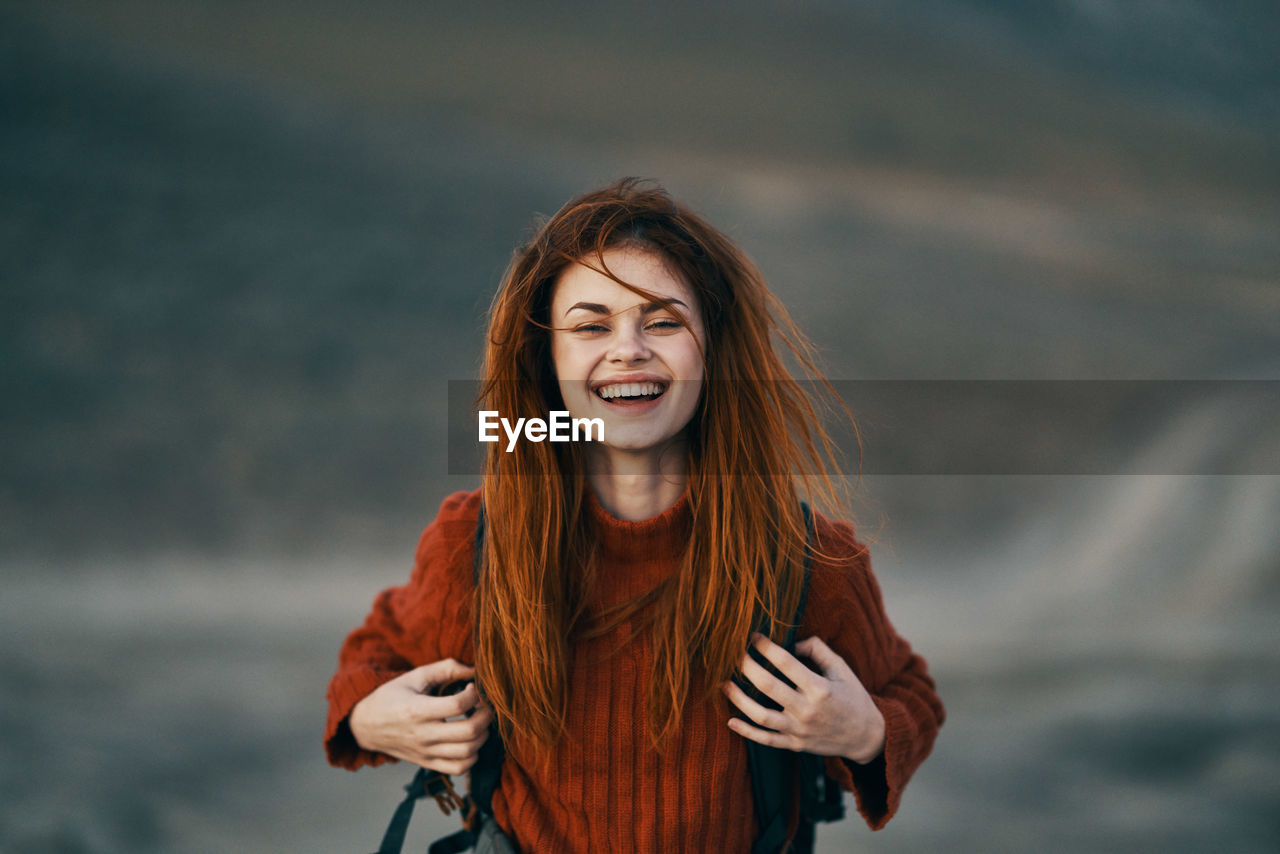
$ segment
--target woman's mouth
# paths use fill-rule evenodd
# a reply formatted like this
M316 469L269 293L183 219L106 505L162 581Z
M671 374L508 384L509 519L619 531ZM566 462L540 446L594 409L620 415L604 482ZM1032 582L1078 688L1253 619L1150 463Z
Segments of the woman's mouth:
M634 383L614 383L602 386L593 391L597 396L609 403L626 405L635 404L657 400L665 393L667 387L665 383L653 382L636 382Z

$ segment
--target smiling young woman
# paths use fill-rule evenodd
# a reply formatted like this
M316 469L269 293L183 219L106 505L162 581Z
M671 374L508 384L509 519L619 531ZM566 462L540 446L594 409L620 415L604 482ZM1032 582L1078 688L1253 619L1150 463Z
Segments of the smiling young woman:
M331 763L352 769L397 758L455 775L472 767L494 721L507 753L491 803L494 824L522 851L752 850L758 835L746 741L824 757L827 774L857 795L859 809L874 829L894 815L907 780L929 752L945 715L924 662L889 624L865 548L848 525L814 512L809 535L800 495L839 516L832 450L812 405L775 350L775 337L819 380L809 347L745 255L719 232L657 188L629 179L571 201L516 253L491 308L480 408L529 419L559 410L604 421L603 442L519 442L509 451L490 445L481 489L449 497L421 539L410 582L380 593L366 622L346 639L330 689L326 746ZM430 697L430 689L459 678L477 681L451 697ZM800 614L796 656L779 644ZM474 555L481 506L485 521L481 555ZM750 697L732 678L737 674L765 696ZM772 673L746 653L750 646L777 669Z
M554 289L551 307L553 365L562 400L574 416L603 418L605 443L587 449L591 484L606 507L620 516L616 493L628 494L618 478L649 484L649 476L659 474L663 457L677 467L684 461L683 431L693 418L703 387L702 353L706 338L694 293L657 253L640 247L623 245L600 253L598 270L589 258L576 261L560 275ZM661 508L629 508L624 518L648 518L675 502L678 492ZM676 477L654 481L654 487L680 480ZM631 288L653 296L652 300L641 299Z

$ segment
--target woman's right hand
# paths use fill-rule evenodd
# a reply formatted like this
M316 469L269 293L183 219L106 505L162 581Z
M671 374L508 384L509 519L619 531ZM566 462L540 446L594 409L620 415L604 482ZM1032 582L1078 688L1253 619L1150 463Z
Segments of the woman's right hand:
M480 746L485 742L493 716L492 708L481 698L473 680L459 693L441 697L426 693L432 688L462 679L474 679L475 669L447 658L410 671L382 685L356 704L349 717L350 730L361 747L451 775L463 774L476 763ZM468 715L464 720L446 720L460 715Z

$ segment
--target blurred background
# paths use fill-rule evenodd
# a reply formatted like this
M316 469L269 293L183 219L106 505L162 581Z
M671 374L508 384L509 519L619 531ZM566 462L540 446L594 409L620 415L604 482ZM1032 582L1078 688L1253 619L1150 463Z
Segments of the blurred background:
M492 2L0 2L0 849L17 852L362 851L373 849L410 773L401 766L353 774L327 767L321 747L326 687L340 643L380 588L406 578L417 537L445 495L479 480L446 474L446 381L476 376L485 310L514 246L569 197L623 175L653 176L740 242L820 349L832 379L1280 379L1280 12L1273 2L878 0L496 4ZM822 830L820 851L1276 851L1280 835L1280 477L1105 476L874 476L859 481L857 514L896 625L929 660L950 717L891 825L874 835L856 818ZM1130 450L1195 458L1272 439L1280 427L1205 400ZM456 826L422 805L411 846Z

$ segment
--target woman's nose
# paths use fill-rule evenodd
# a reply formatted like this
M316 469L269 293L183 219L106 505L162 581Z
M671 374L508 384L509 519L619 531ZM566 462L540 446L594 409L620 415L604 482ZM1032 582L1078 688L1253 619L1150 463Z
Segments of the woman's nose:
M626 324L619 327L613 337L609 354L610 361L630 363L647 359L650 353L641 328Z

